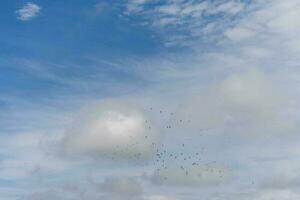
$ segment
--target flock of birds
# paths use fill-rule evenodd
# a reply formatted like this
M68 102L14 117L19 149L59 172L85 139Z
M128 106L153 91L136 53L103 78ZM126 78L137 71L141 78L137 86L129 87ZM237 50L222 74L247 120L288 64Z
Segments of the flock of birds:
M206 173L216 173L220 179L224 177L223 173L224 173L223 169L214 167L217 165L216 161L210 162L206 162L203 158L203 154L208 150L204 147L197 147L197 149L192 149L189 147L189 143L182 142L176 146L170 147L166 144L155 141L151 132L152 129L151 124L148 120L145 120L145 125L148 130L148 134L144 135L142 141L130 136L131 140L131 143L124 146L116 146L115 151L110 155L110 159L114 160L118 157L125 157L135 163L142 164L148 166L153 166L155 169L155 173L159 174L162 171L166 172L170 168L174 169L174 165L186 176L194 176L194 173L190 173L189 169L199 167L199 173L196 174L200 179L203 175L203 170L205 174ZM144 145L149 145L150 152L139 152L140 147ZM191 120L178 119L177 124L191 123ZM171 125L169 124L164 127L167 129L177 128L175 124ZM201 129L201 136L204 131L208 131L210 129ZM164 113L161 109L158 114L163 115ZM174 113L170 111L169 115L174 115ZM169 178L166 176L162 179L166 180ZM153 111L155 109L151 108L149 109Z

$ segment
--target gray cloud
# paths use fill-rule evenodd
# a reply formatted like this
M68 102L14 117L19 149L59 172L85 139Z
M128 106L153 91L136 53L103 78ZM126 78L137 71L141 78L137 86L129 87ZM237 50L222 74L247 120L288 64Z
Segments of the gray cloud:
M300 181L299 168L297 171L293 170L291 170L288 172L277 175L270 177L269 177L262 181L261 185L260 183L261 188L265 189L281 190L286 190L299 191L300 187Z
M129 177L109 177L108 179L107 177L101 185L101 190L106 193L122 197L128 197L139 196L143 193L141 185L133 178Z

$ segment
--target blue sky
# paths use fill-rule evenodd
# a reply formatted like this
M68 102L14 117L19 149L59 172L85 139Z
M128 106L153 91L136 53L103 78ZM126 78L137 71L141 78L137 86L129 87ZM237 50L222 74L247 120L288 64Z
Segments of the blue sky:
M37 1L7 1L0 2L0 137L0 199L7 200L174 200L295 200L300 198L299 181L300 174L299 145L299 86L300 2L296 0L126 0L116 1L103 0Z
M129 21L118 16L118 10L113 10L112 6L107 6L107 11L99 13L95 7L95 2L70 1L70 2L46 2L40 2L46 5L38 15L39 16L29 21L23 21L16 19L16 14L11 11L24 5L24 2L9 2L7 6L3 6L1 11L2 25L6 31L1 33L2 58L4 59L1 64L6 72L3 78L6 84L2 84L4 92L11 91L10 86L14 88L12 92L31 93L38 96L45 95L45 86L48 92L56 89L61 86L57 83L45 80L36 80L37 77L29 76L24 75L24 71L21 70L24 64L21 60L49 65L50 70L68 78L84 74L89 75L95 69L91 66L97 64L92 58L108 60L122 59L129 56L144 56L156 54L159 49L162 49L160 42L156 41L151 38L151 31L146 28L139 27ZM130 79L138 78L126 72L112 70L104 64L96 68L102 71L107 79L114 78L126 82ZM76 69L70 69L73 65L77 65ZM51 18L48 13L55 13ZM59 69L61 65L64 65L63 69ZM10 65L16 66L13 70Z

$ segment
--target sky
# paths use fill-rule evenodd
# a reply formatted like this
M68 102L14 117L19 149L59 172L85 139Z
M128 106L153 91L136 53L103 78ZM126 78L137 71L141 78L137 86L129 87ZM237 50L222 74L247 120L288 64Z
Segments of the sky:
M0 5L0 109L0 199L7 200L226 200L300 200L300 138L299 134L300 78L300 0L87 0L83 1L77 0L1 0Z

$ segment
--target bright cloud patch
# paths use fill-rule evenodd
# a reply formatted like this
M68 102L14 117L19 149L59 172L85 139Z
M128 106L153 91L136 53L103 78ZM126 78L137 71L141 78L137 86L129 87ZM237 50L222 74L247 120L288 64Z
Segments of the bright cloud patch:
M68 130L64 139L64 147L67 154L87 154L117 157L124 157L135 159L146 158L152 150L152 143L156 142L158 135L158 133L155 127L150 121L142 110L133 105L113 100L106 100L84 109L74 121L72 127Z
M17 17L19 20L26 21L30 20L36 17L40 11L41 9L41 7L36 4L29 2L20 9L16 11Z
M175 121L179 121L180 119L189 120L188 127L195 127L197 131L201 128L223 129L228 128L232 132L242 130L242 133L260 134L286 132L286 130L291 130L295 124L288 118L283 118L281 110L283 95L276 90L274 84L261 72L257 70L253 70L248 72L232 74L222 81L219 82L208 87L198 95L193 96L179 109L179 113Z

